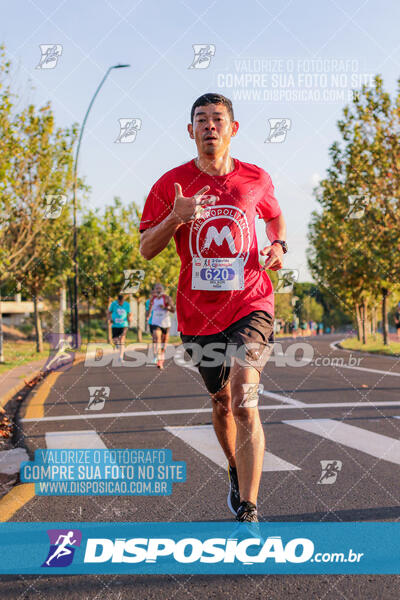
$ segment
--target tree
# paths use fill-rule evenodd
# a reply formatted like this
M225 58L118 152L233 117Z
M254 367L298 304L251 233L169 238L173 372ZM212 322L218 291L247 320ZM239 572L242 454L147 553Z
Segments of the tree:
M15 112L14 97L7 82L10 67L2 47L0 67L0 154L1 158L0 177L0 285L9 280L17 281L32 294L36 309L38 292L51 277L59 237L53 232L66 232L69 228L54 223L54 211L68 213L68 206L64 210L62 206L68 195L72 184L73 147L76 137L76 127L56 129L54 117L49 104L39 109L31 104L20 112ZM38 315L36 310L37 348L42 346ZM2 332L0 326L0 350L2 345Z
M125 281L124 271L129 270L143 271L144 275L143 279L138 278L139 284L138 289L132 294L138 302L138 308L143 299L150 295L150 291L156 281L160 281L168 288L176 285L179 271L179 260L172 240L167 248L150 262L146 261L139 252L140 232L139 234L140 214L138 207L134 203L124 206L119 198L114 198L114 203L106 208L102 216L99 211L89 211L83 216L79 231L79 248L78 252L80 285L85 296L104 313L112 298L114 298L123 290ZM138 327L138 337L140 332Z
M399 128L400 84L395 103L391 103L389 95L383 91L382 78L376 76L373 89L363 86L360 94L355 96L352 105L344 108L342 120L337 123L342 137L342 145L336 142L330 148L331 166L316 192L316 198L322 208L322 212L314 212L309 232L311 247L308 254L309 266L317 282L327 290L343 305L351 309L355 314L359 336L365 343L369 330L370 314L374 312L377 296L382 296L384 338L387 342L385 307L388 293L398 285L400 269L399 241L400 237L399 220L400 147Z

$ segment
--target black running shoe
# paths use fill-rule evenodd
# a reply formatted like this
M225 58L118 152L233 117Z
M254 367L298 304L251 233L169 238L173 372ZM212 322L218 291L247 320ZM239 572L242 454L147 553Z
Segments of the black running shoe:
M238 477L236 468L229 465L228 468L229 483L230 485L228 493L227 500L228 507L232 513L236 516L238 509L240 505L240 498Z
M240 522L258 522L258 518L256 505L250 502L245 501L241 502L236 515L236 520Z

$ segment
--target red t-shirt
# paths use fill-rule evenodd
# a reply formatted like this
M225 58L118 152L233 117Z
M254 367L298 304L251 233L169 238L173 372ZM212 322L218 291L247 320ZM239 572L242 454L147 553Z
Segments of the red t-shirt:
M214 176L199 170L193 160L167 172L153 185L145 204L140 225L140 232L162 222L172 210L175 196L174 183L180 183L184 197L191 197L206 185L210 185L209 195L219 196L217 203L204 211L200 217L179 227L174 236L177 251L181 261L181 265L176 302L179 332L188 335L206 335L222 331L254 310L263 310L274 315L273 287L267 273L260 266L255 227L256 214L263 219L270 220L280 215L281 211L274 194L274 189L270 176L260 167L234 159L235 169L226 175ZM192 257L238 259L244 266L244 289L217 290L192 289Z

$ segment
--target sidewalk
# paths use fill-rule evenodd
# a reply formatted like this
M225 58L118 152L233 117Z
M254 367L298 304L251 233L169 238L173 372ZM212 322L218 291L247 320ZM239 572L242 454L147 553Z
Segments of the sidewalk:
M10 370L0 374L0 407L4 407L8 400L24 386L24 379L30 379L46 362L47 358L27 363L17 367L11 368Z
M0 423L2 423L6 430L11 427L14 420L15 406L9 406L12 414L7 415L5 408L6 404L20 391L22 391L25 386L24 380L30 380L43 367L47 358L24 364L20 366L11 368L0 375ZM17 484L21 461L30 460L26 449L22 447L13 447L12 437L8 433L1 437L0 446L0 498L6 497L8 492Z

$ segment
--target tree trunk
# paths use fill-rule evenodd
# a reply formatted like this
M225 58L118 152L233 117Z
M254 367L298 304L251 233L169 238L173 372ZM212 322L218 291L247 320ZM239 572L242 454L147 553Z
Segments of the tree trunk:
M357 331L357 336L359 342L361 339L361 334L362 328L361 323L360 306L357 302L355 306L356 311Z
M375 338L377 331L377 308L375 304L372 309L372 313L371 332L372 334Z
M33 299L34 305L34 320L36 336L36 350L38 353L43 351L43 338L41 322L40 316L38 308L38 299L36 294Z
M59 288L59 298L58 321L58 332L61 333L65 333L64 324L64 312L66 308L66 289L64 285Z
M137 340L138 342L142 342L142 330L140 326L140 309L141 303L139 299L137 301Z
M388 325L387 306L387 302L388 290L384 288L382 288L382 323L383 343L384 345L388 345Z
M367 323L367 307L365 299L363 299L362 304L362 343L366 345L367 337L366 333L367 327L366 328Z
M74 302L73 297L73 289L72 284L73 282L71 278L68 278L68 293L69 297L70 313L70 332L73 333L74 331L74 311L73 306Z
M91 327L90 310L90 305L89 296L88 298L88 325L87 342L89 345L90 341L90 335Z
M106 318L107 322L107 340L110 345L112 342L112 322L110 321L108 321L108 316L109 308L111 304L112 300L112 299L109 295L108 299L107 310L107 314Z

